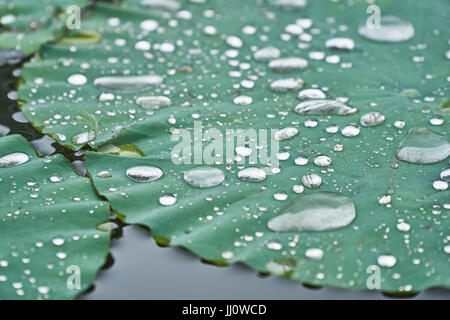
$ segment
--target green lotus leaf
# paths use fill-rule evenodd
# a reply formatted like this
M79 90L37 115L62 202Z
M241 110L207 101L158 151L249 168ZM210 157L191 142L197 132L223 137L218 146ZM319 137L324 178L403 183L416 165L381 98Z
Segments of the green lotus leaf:
M0 299L72 299L87 289L93 282L99 269L104 265L109 246L109 232L96 230L96 226L107 221L109 216L109 205L95 194L89 179L77 175L63 156L59 155L40 158L24 138L16 134L0 138L0 243Z
M87 0L45 0L39 1L27 0L23 1L5 0L0 0L0 49L17 49L29 54L36 52L42 44L52 40L61 35L67 21L74 12L70 7L77 8L81 11L87 4Z
M124 1L121 6L99 5L83 20L81 32L95 30L101 37L101 41L70 46L59 43L45 45L40 52L42 59L26 63L23 74L25 82L19 89L23 112L33 125L67 147L78 149L88 146L95 150L86 154L87 167L97 191L109 200L113 209L127 222L147 225L161 244L185 247L206 260L218 264L244 263L258 271L280 275L305 283L357 289L374 288L391 292L411 292L437 286L450 287L449 250L448 192L439 174L448 167L448 113L444 107L449 101L446 19L449 7L445 1L435 1L433 5L414 1L401 2L386 1L381 4L382 15L401 17L382 20L384 30L393 24L395 39L357 30L365 25L367 4L361 0L350 3L315 1L302 8L285 7L288 1L194 1L178 2L182 7L156 6L154 1ZM428 139L434 141L429 151L423 142ZM378 271L381 278L379 287L373 280ZM229 138L227 131L234 130L238 137ZM270 155L270 162L264 161L264 152ZM416 160L426 153L427 161ZM236 141L230 150L227 141Z

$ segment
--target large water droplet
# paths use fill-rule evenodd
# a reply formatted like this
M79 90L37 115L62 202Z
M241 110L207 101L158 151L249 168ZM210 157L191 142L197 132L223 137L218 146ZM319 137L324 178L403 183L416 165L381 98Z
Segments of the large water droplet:
M312 173L313 174L309 173L302 177L302 181L303 185L309 188L313 189L317 188L321 185L322 181L322 179L319 175Z
M384 267L388 267L388 268L392 267L396 264L397 260L394 256L390 255L381 255L377 258L377 262L380 266Z
M273 72L280 73L287 73L302 70L308 67L308 63L307 60L300 58L294 57L290 57L288 58L284 58L272 60L269 63L269 67Z
M425 128L416 127L411 129L405 139L401 142L397 151L397 158L400 160L412 163L418 163L427 164L439 162L447 158L450 154L450 144L445 137Z
M378 41L383 42L399 42L406 41L410 39L414 36L414 28L412 24L394 16L381 16L380 26L377 28L368 28L367 23L359 27L358 31L360 35L370 40Z
M71 138L73 139L71 139L74 144L81 145L85 144L95 138L95 136L94 132L90 131L88 132L83 132L76 135Z
M139 97L136 99L136 103L145 109L159 109L159 108L168 106L172 105L172 101L169 97L163 96L141 96L143 97Z
M148 89L154 86L160 85L163 81L163 77L156 75L144 75L142 76L113 76L101 77L94 80L94 85L101 90L117 93L130 93L143 91Z
M300 114L325 115L323 114L348 115L356 113L359 109L348 106L340 101L334 100L329 100L323 99L325 100L311 100L302 102L295 107L294 111Z
M277 131L274 135L274 139L280 141L291 139L297 135L298 133L299 132L297 128L291 127L287 127Z
M163 176L163 171L159 168L154 166L148 165L143 165L141 166L137 166L127 169L126 174L131 180L138 182L149 182L157 180Z
M361 116L360 121L361 125L365 127L369 127L376 126L384 122L385 121L385 117L382 113L378 112L370 112Z
M0 168L4 168L16 166L25 163L29 160L29 156L27 154L20 152L15 152L4 156L0 158Z
M310 89L305 89L300 91L298 94L298 99L302 100L317 99L324 99L326 98L326 94L322 91L320 89L308 88Z
M329 49L348 51L355 49L354 48L355 44L353 40L349 38L337 37L339 38L333 38L329 39L325 42L325 46Z
M170 206L176 203L177 199L175 195L173 194L163 194L159 199L159 203L164 206Z
M270 87L272 91L277 92L285 92L297 90L301 88L304 84L304 80L297 78L287 78L283 79L278 79L271 83Z
M271 219L268 223L268 229L279 232L319 231L332 230L344 227L350 224L356 218L356 212L354 204L351 199L339 194L327 192L321 192L319 193L311 193L297 196L289 205L282 210L280 215Z
M195 168L189 170L184 173L184 180L190 185L197 188L207 188L214 187L221 184L225 178L223 171L217 168L204 166Z
M247 168L243 169L238 172L238 178L243 181L248 182L256 182L263 181L266 177L266 172L262 169L254 167L250 167L252 168Z
M254 59L258 61L262 61L262 62L271 60L276 59L280 57L280 50L274 47L266 47L256 51L254 54Z
M87 78L85 75L81 74L74 74L70 76L69 76L67 80L70 84L75 85L83 85L87 82Z

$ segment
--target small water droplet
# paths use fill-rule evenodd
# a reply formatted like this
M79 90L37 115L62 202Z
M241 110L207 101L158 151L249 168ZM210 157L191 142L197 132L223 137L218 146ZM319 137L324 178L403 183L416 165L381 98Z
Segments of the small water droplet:
M365 127L369 127L376 126L381 124L385 121L385 117L382 113L378 112L370 112L361 116L360 121L361 125Z
M304 89L299 92L297 97L301 100L318 99L324 99L326 98L326 94L321 90L320 89L308 88L309 89Z
M278 79L271 83L270 87L272 91L277 92L285 92L297 90L301 88L304 84L304 80L297 78L287 78L283 79Z
M243 169L238 172L238 178L243 181L248 182L258 182L263 181L266 177L266 172L262 169L254 167L250 167L252 168L247 168Z
M163 81L163 77L156 75L144 75L140 76L109 76L97 78L94 81L94 85L101 90L116 93L131 93L143 91L155 86L160 85Z
M163 194L159 199L159 203L164 206L170 206L176 203L177 199L175 195L167 193L168 194Z
M390 255L381 255L377 258L377 262L380 266L390 268L394 266L396 264L397 260L394 256Z
M291 139L297 135L298 133L299 132L297 128L291 127L287 127L277 131L274 135L274 139L280 141Z
M0 158L0 168L6 168L16 166L25 163L29 161L29 157L27 154L20 152L16 152L9 154L5 155Z
M312 189L317 188L321 185L322 181L322 179L319 175L312 173L308 173L302 177L302 181L303 185L307 187Z
M324 254L322 249L318 248L310 248L305 251L305 256L309 259L313 260L318 261L322 260Z
M87 82L87 78L85 75L81 74L74 74L70 76L67 79L68 82L73 85L83 85Z
M163 96L141 96L143 97L139 97L136 99L136 103L145 109L158 109L162 107L170 106L172 105L172 101L169 97Z
M280 73L287 73L302 70L308 67L308 63L307 60L300 58L294 57L290 57L288 58L284 58L272 60L269 63L269 67L273 72Z

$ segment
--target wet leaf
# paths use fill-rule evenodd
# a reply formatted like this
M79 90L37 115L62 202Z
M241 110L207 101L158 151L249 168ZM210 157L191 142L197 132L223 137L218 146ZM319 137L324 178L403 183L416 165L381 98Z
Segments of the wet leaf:
M443 183L433 183L448 166L447 159L431 164L409 163L396 158L401 141L409 139L403 146L416 145L407 135L411 128L426 128L439 135L439 141L448 141L448 114L442 111L449 89L448 82L446 20L448 5L442 0L432 4L414 1L383 4L383 13L400 17L414 25L414 38L402 42L378 41L359 35L358 28L366 22L366 2L351 4L313 1L299 11L285 10L287 1L255 2L248 1L178 2L182 8L141 6L140 1L124 1L121 7L100 5L82 22L83 30L96 30L102 41L69 46L54 44L43 46L42 60L29 62L24 69L25 84L19 90L23 112L35 126L68 147L79 149L86 145L103 152L87 152L87 166L95 186L124 220L149 226L154 237L162 244L186 247L206 260L219 264L242 262L261 272L269 272L309 284L365 289L375 266L380 267L381 290L394 292L416 291L435 286L450 286L449 263L449 201ZM322 231L293 231L298 221L276 233L268 221L287 213L288 208L295 215L325 210L335 219L336 213L344 212L345 219ZM225 136L228 129L241 136L251 128L255 135L228 150ZM315 112L295 112L296 106L317 97L335 102L331 106L310 102ZM318 201L312 208L301 205L300 192ZM134 157L123 156L120 146L132 146ZM299 94L297 87L322 90ZM263 150L272 156L271 163L263 162ZM187 150L179 146L185 138L192 143ZM272 151L279 143L280 149L276 156ZM195 135L195 130L200 130L203 136ZM356 214L347 211L354 206ZM345 205L339 199L349 199Z
M109 232L96 230L96 226L109 218L109 208L108 203L99 199L93 189L89 179L77 175L63 156L59 155L40 158L23 137L15 135L0 138L0 243L0 299L70 299L85 291L92 283L100 267L104 264L109 245Z

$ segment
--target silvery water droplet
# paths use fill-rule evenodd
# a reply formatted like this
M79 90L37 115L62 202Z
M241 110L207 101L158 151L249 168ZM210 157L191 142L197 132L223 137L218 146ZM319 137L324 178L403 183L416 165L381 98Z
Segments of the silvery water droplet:
M338 229L348 225L356 218L356 210L354 204L351 199L340 194L327 192L317 192L297 196L289 205L282 210L280 215L269 220L267 227L271 230L277 232L321 231Z
M52 241L52 243L56 246L60 246L64 244L64 242L65 242L63 238L54 238Z
M20 152L16 152L9 154L5 155L0 158L0 168L6 168L16 166L25 163L29 161L29 157L27 154Z
M230 46L234 48L241 48L243 45L243 40L236 36L228 36L226 39L226 43Z
M304 84L304 80L297 78L287 78L283 79L278 79L271 83L270 87L272 91L277 92L285 92L297 90L301 88Z
M111 173L109 171L105 170L106 171L102 171L96 174L96 177L101 178L108 178L112 177Z
M269 249L273 250L277 250L277 251L282 249L282 244L281 244L277 242L270 242L265 246Z
M184 178L185 182L194 187L199 188L208 188L217 186L221 184L225 180L225 176L222 170L213 167L203 166L201 167L197 167L189 170L184 173Z
M326 94L321 90L320 89L308 88L310 89L305 89L301 90L298 94L298 99L302 100L317 99L324 99L326 98Z
M361 125L365 127L369 127L376 126L383 123L385 121L385 117L382 113L378 112L370 112L361 116L360 121Z
M142 31L149 32L155 31L158 27L159 25L157 21L150 19L146 19L148 20L142 20L144 21L140 22L139 26Z
M335 124L329 124L325 129L326 132L329 133L333 134L338 132L339 130L339 126Z
M343 151L343 147L344 148L342 144L335 144L333 147L333 151L338 152L339 152Z
M349 38L339 37L335 38L332 38L327 40L325 43L326 48L330 49L337 50L349 51L354 49L355 44L353 40Z
M367 39L382 42L401 42L406 41L410 39L414 36L414 28L412 24L394 16L389 16L381 15L380 28L370 28L365 24L360 26L358 30L359 34Z
M398 129L402 129L406 124L404 121L398 120L394 122L394 127Z
M67 79L68 82L73 85L83 85L87 82L87 78L85 75L81 74L72 74L74 75L70 75Z
M341 134L346 137L353 137L359 135L360 131L360 128L356 125L352 124L348 124L350 125L346 125L341 131Z
M77 145L82 145L87 143L95 138L95 136L94 132L90 131L86 132L83 132L76 135L71 138L72 142Z
M159 85L163 82L163 77L156 75L144 75L140 76L111 76L101 77L94 80L94 84L98 89L111 92L118 93L132 93L137 92L144 91L152 87Z
M171 11L176 11L180 9L181 5L178 1L170 0L141 0L140 2L143 7L149 7L153 9L157 9Z
M322 181L322 179L319 175L312 173L308 173L302 177L302 181L303 185L307 187L312 189L317 188L321 185Z
M310 248L305 251L305 256L309 259L313 260L318 261L322 260L324 254L322 249L318 248Z
M439 126L443 124L444 123L444 119L443 117L438 115L434 115L429 121L431 125L435 126Z
M391 195L387 194L386 195L382 195L382 196L378 198L378 203L382 205L383 205L387 204L391 202Z
M37 289L39 293L44 295L49 293L50 289L48 286L39 286Z
M405 222L401 222L397 224L397 229L400 231L404 232L408 232L411 228L410 224L409 224Z
M401 142L397 151L397 158L400 160L412 163L418 163L427 164L439 162L447 158L450 154L450 144L445 137L425 128L416 127L411 129L405 139Z
M233 103L237 105L249 105L253 102L253 98L249 96L243 95L239 95L241 96L238 96L233 99Z
M294 161L296 165L304 166L305 165L308 163L308 158L304 156L299 156L297 157L296 157Z
M61 175L60 175L56 173L54 174L51 176L50 176L49 180L54 183L56 183L62 181L62 179Z
M280 73L287 73L302 70L308 67L308 63L307 60L301 58L293 57L287 57L289 58L284 58L272 60L269 63L269 67L273 72Z
M384 267L388 267L388 268L392 267L396 264L397 260L394 256L390 255L381 255L377 258L377 262L380 266Z
M136 182L149 182L154 181L160 179L163 175L163 171L159 168L154 166L148 165L142 165L138 166L132 167L126 170L126 173L127 177Z
M313 128L317 126L319 122L318 121L317 119L308 119L304 121L304 126L308 128Z
M450 168L443 170L440 174L440 178L445 181L450 182Z
M294 192L298 194L303 193L304 189L304 186L302 185L294 185L292 189Z
M297 135L298 133L299 132L297 128L291 127L287 127L277 131L274 135L274 139L280 141L291 139Z
M317 156L314 160L314 164L318 166L325 167L330 165L332 161L331 158L325 155L319 155L321 156Z
M448 189L448 181L438 180L434 180L432 184L433 188L438 191L444 191Z
M283 201L287 199L288 197L288 196L285 192L281 191L274 194L274 199L279 201Z
M227 259L232 259L234 256L233 252L229 251L226 251L221 254L221 255L223 258L229 260Z
M163 96L141 96L143 97L139 97L136 99L136 103L145 109L159 109L159 108L168 106L172 105L172 101L169 97Z
M159 199L159 203L164 206L170 206L176 203L177 197L173 194L166 193L168 194L163 194Z
M307 0L272 0L271 2L275 5L285 10L298 10L305 7L307 3Z
M280 56L280 50L274 47L266 47L256 51L254 54L254 58L255 60L263 62L279 58Z
M238 172L238 178L243 181L248 182L258 182L263 181L266 177L266 172L262 169L254 167L250 167L252 168L247 168L243 169Z
M235 148L235 151L237 155L242 157L246 157L250 156L253 150L251 148L243 146L239 146Z
M318 99L316 100L310 100L302 102L295 107L294 110L296 113L303 114L323 115L325 114L346 115L355 114L359 109L351 107L343 103L336 100L326 100Z

